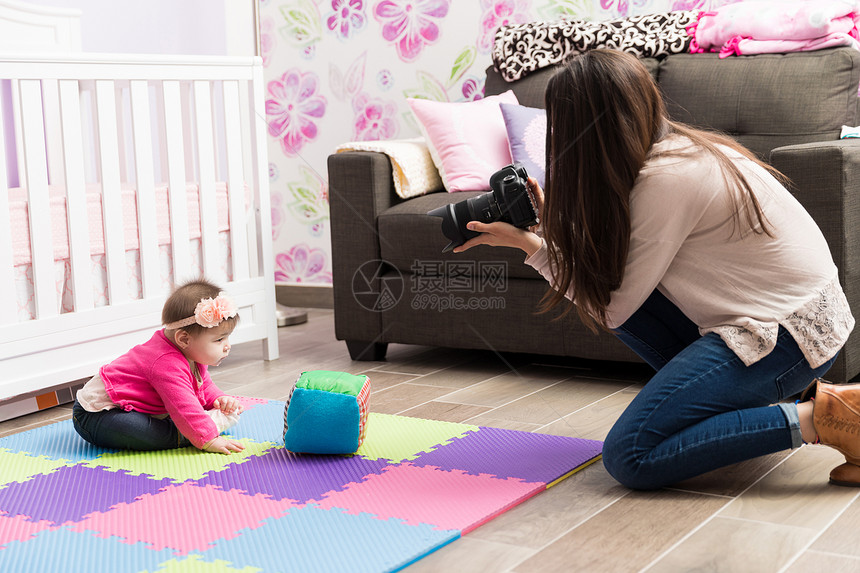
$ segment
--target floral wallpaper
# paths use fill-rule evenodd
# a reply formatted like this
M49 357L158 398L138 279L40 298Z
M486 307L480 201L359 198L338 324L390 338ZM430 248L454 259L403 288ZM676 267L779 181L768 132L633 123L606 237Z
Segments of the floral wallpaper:
M269 129L269 170L272 199L272 217L276 259L276 282L288 284L330 284L332 279L326 159L338 145L351 141L414 137L420 134L404 100L408 97L423 97L439 101L467 101L482 98L484 70L492 64L490 54L496 29L503 24L566 18L600 20L673 10L712 9L738 0L459 0L260 0L260 39L267 84L265 108Z

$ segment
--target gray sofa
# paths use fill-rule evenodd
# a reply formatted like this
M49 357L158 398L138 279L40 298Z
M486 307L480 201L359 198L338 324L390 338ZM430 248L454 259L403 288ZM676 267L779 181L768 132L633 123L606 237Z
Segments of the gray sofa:
M478 194L437 192L403 201L394 192L390 161L386 155L369 152L345 152L328 157L332 233L334 305L336 337L347 342L353 360L383 360L388 342L511 352L534 353L616 361L640 360L610 334L593 334L582 326L573 312L558 320L558 312L538 313L538 306L548 284L524 262L521 251L480 246L462 254L440 253L447 242L440 231L440 219L427 216L428 210ZM860 318L860 140L839 140L841 125L858 126L858 85L860 81L860 52L845 47L814 52L721 58L711 54L680 54L645 62L663 92L673 119L726 132L767 160L793 180L792 191L820 225L828 241L854 315ZM554 69L539 70L515 82L507 83L490 67L484 88L487 95L513 89L522 106L543 107L544 86ZM860 334L854 333L827 377L836 382L845 382L860 373Z

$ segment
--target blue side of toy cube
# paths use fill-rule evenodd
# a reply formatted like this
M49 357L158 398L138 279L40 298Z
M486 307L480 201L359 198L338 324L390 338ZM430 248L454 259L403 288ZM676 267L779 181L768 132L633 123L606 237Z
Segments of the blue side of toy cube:
M297 388L293 391L287 411L287 429L284 438L286 448L292 452L321 454L352 454L358 449L360 415L357 399L353 396L311 389Z

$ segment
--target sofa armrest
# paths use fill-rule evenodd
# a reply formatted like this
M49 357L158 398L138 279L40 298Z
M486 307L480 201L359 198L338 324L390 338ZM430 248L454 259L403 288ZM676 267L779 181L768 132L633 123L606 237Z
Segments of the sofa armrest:
M339 153L328 156L329 195L331 224L333 291L335 310L335 328L337 339L370 343L377 342L383 332L380 312L367 308L368 302L355 296L353 282L357 272L367 262L368 268L381 258L377 221L378 215L401 200L395 194L390 160L386 154L360 151ZM370 268L371 282L368 286L375 292L380 292L381 285L378 278L374 279Z
M839 270L839 278L855 317L860 317L860 140L848 139L844 140L791 145L773 149L770 156L771 164L790 179L790 190L810 214L820 227L828 243L835 263ZM835 381L844 382L860 373L860 335L854 334L846 345L827 377Z

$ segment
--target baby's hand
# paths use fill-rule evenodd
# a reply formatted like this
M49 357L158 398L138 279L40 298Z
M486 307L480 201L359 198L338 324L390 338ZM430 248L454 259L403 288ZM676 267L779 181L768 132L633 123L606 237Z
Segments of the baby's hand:
M244 445L240 442L223 436L219 436L214 439L203 446L201 449L208 452L227 454L231 454L233 452L240 452L244 449Z
M242 412L242 406L239 400L232 396L224 395L217 398L213 401L213 408L218 409L227 414L235 413L238 414Z

